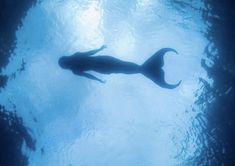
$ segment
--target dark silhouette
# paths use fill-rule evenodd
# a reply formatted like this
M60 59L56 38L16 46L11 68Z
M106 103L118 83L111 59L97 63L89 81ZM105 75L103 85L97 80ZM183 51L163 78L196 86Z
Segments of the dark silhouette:
M134 63L130 62L123 61L116 58L110 56L102 55L92 57L91 55L95 54L100 51L107 47L103 45L101 48L94 50L86 52L78 52L70 56L64 56L59 59L59 64L62 68L71 70L74 74L86 77L90 79L96 80L102 83L106 82L86 72L87 71L95 71L104 74L118 73L129 74L133 74L140 73L144 75L150 79L155 83L161 87L171 89L175 88L182 82L172 85L166 83L164 79L164 71L161 69L164 64L163 57L166 52L171 51L178 53L174 49L170 48L165 48L161 49L153 55L142 65L138 65Z

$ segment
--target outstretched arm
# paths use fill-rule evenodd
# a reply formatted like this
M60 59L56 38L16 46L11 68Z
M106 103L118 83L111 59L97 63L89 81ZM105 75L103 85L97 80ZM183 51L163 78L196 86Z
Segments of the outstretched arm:
M101 46L100 48L93 50L85 52L77 52L74 54L72 55L75 56L90 56L97 53L98 52L108 47L105 45Z
M82 72L73 72L74 74L86 77L87 78L92 79L98 81L102 83L105 83L107 81L104 81L88 73Z

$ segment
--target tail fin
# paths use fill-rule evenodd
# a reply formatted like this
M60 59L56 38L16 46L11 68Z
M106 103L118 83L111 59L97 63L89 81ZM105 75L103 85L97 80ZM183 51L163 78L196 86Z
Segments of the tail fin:
M165 75L163 70L162 69L162 68L164 64L164 54L167 52L171 51L176 53L177 54L178 54L177 51L171 48L162 48L148 59L142 66L143 67L142 74L143 74L150 79L155 83L160 86L160 87L169 89L173 89L180 85L181 81L180 81L176 84L169 84L165 82Z

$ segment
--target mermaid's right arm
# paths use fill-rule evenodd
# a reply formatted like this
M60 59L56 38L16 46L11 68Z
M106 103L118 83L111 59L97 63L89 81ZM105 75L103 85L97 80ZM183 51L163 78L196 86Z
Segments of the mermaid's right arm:
M88 73L82 72L73 72L74 74L88 78L94 80L98 81L102 83L105 83L107 81L104 81Z

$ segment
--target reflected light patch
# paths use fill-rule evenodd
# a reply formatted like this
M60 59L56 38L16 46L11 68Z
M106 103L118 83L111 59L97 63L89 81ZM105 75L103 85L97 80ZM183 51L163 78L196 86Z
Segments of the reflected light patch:
M153 5L153 2L150 0L137 0L137 5L136 6L140 8L144 9L148 8L152 3ZM154 3L156 4L158 3L156 2Z
M102 9L100 5L99 1L93 1L89 4L88 9L84 10L84 12L76 18L78 21L78 25L80 25L80 27L78 27L80 30L80 34L83 35L84 40L85 40L84 42L88 44L88 47L96 47L103 44L102 25ZM88 43L87 41L88 39Z
M59 35L63 38L60 40L64 40L63 36L67 35L72 36L73 40L69 42L71 46L77 49L82 46L88 49L94 48L99 46L103 44L102 23L102 8L99 1L93 1L89 3L83 3L72 1L64 1L59 5L54 4L49 1L42 5L43 7L49 15L49 17L54 17L53 21L56 28L52 33L54 33L59 30L61 34L55 34L55 37ZM68 43L68 41L67 41L63 43Z
M115 35L115 40L112 47L114 52L116 56L117 57L123 60L134 61L132 60L136 57L135 56L133 53L136 47L136 40L135 38L136 36L134 32L134 29L131 28L130 25L124 22L123 22L121 27L118 27L117 30L118 31Z

